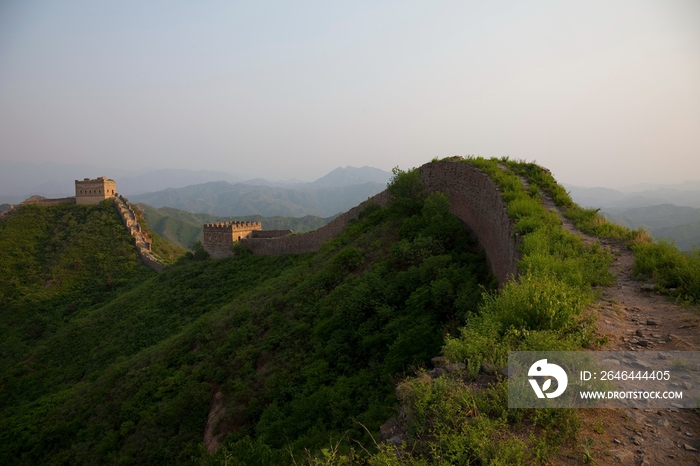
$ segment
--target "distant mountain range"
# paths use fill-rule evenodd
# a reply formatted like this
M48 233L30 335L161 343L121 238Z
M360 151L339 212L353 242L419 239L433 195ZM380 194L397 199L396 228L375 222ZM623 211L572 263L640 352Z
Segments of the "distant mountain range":
M242 177L221 171L162 169L139 173L130 168L108 168L77 164L69 165L46 163L40 164L0 161L0 203L16 204L33 195L39 195L50 198L55 198L75 195L74 180L79 179L106 176L115 180L120 193L127 196L170 188L176 188L213 181L240 182Z
M162 191L129 197L132 202L144 203L157 207L171 207L191 212L204 213L220 216L234 216L251 215L301 217L308 215L327 217L347 210L386 188L387 186L371 182L360 185L313 189L295 189L248 185L240 183L232 184L225 182L212 182L175 189L171 188Z
M612 208L629 208L644 207L665 204L673 204L679 206L684 206L700 208L700 181L688 181L675 185L660 185L656 186L645 184L639 186L647 188L640 190L618 190L600 187L582 187L564 184L565 188L569 191L574 201L583 207Z
M581 206L600 208L603 215L610 221L632 228L645 228L653 237L672 239L681 250L691 250L693 245L700 247L700 181L688 181L675 185L661 185L641 184L618 190L599 187L592 188L564 185L571 195L573 200Z
M217 181L236 182L240 181L240 178L228 173L216 171L202 171L183 170L166 169L151 171L137 176L129 177L120 177L115 179L118 190L123 195L128 196L167 189L168 188L179 188L197 184Z
M347 209L384 189L391 176L390 172L370 167L340 167L313 182L309 182L293 179L282 181L271 181L260 178L246 180L241 176L219 171L161 169L138 174L132 169L108 169L85 165L38 164L0 161L0 204L17 204L33 195L55 198L74 195L74 180L89 177L107 176L116 180L118 192L133 200L143 201L156 206L168 206L193 211L227 216L256 214L293 216L318 215L326 217ZM279 206L272 208L269 202L280 202ZM228 209L222 208L222 203L232 203ZM188 188L179 192L167 191ZM198 199L190 199L193 194Z
M314 189L326 187L349 186L363 184L369 182L373 182L386 185L392 176L390 172L375 168L366 166L359 168L348 166L344 168L338 167L326 175L312 182L307 182L296 180L291 180L279 182L271 182L261 178L244 181L242 184L257 186L278 187L297 189Z
M384 190L392 174L372 167L346 167L336 169L318 180L308 183L295 183L282 188L264 180L252 180L248 182L232 184L224 181L204 183L178 188L172 188L150 193L128 196L132 202L144 203L156 207L170 207L187 211L226 217L252 215L294 217L303 217L308 215L327 217L346 211L372 196Z
M601 214L613 222L631 228L645 228L653 237L672 239L681 250L691 250L694 245L700 247L700 209L690 207L667 204L662 205L632 208L628 209L622 208L610 208L601 210Z

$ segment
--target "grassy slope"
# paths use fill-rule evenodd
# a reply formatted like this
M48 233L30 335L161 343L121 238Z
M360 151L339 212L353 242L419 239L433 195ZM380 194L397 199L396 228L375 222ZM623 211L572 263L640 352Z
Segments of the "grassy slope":
M652 276L662 289L671 285L678 287L675 295L680 299L697 302L700 297L700 252L684 256L672 244L652 242L643 230L632 231L607 222L592 209L583 209L576 205L549 172L534 164L515 161L477 158L464 161L474 164L490 175L501 189L517 231L523 238L520 277L486 299L457 337L449 338L442 351L449 359L466 364L465 377L442 377L429 384L424 377L409 379L399 386L404 410L408 416L409 437L405 452L398 455L393 447L387 446L369 459L372 465L425 464L522 464L544 463L560 444L574 438L580 421L575 410L507 409L507 380L500 379L485 390L473 384L485 369L504 367L508 350L572 350L595 345L590 322L581 312L595 297L594 286L609 285L612 278L607 269L612 257L597 245L588 247L576 236L563 230L557 215L546 211L541 204L540 190L547 192L581 230L593 235L623 239L635 253L635 271L641 276ZM353 457L330 449L315 464L347 464ZM521 183L520 175L529 181L529 189Z
M324 218L312 216L298 218L290 217L263 217L258 215L237 217L219 217L208 214L194 213L168 207L155 208L145 204L138 204L150 227L161 236L171 242L180 246L190 248L195 241L203 241L202 224L212 222L237 221L262 221L264 230L291 229L296 232L304 232L319 229L335 217Z
M694 249L688 253L683 253L673 244L663 239L653 241L647 232L641 229L633 230L609 222L598 213L598 209L584 209L574 203L564 188L557 184L553 177L534 164L530 164L510 162L511 166L519 173L529 178L531 182L536 183L543 189L547 191L559 207L564 210L566 217L572 220L578 229L588 234L600 237L616 238L622 241L634 252L635 258L633 272L637 277L653 280L659 289L680 301L688 303L700 304L700 250Z
M223 392L227 412L220 428L232 433L226 445L241 457L252 450L257 461L290 462L289 447L300 456L306 447L315 452L332 438L356 439L368 446L372 443L354 418L373 431L392 414L394 377L426 361L440 350L443 332L461 325L481 300L478 284L493 286L484 258L459 222L449 214L446 197L435 195L427 200L421 195L386 209L371 209L316 255L265 257L245 255L218 261L181 260L176 266L133 287L105 304L84 312L37 345L12 358L1 384L0 462L27 464L60 463L138 464L187 463L200 454L199 447L213 390Z
M523 164L502 160L477 158L465 160L458 158L454 160L473 164L491 176L500 188L509 213L522 240L522 258L519 264L520 276L498 292L487 296L457 335L448 339L442 351L450 360L465 364L465 373L458 377L442 377L429 384L424 377L410 379L401 384L403 408L409 417L407 454L397 455L393 448L384 448L371 458L371 464L528 464L543 462L564 442L576 436L579 420L574 410L507 409L507 381L500 377L485 391L472 383L483 376L484 368L488 371L506 367L508 351L549 350L572 350L595 344L590 323L582 312L595 297L593 286L610 284L613 280L607 269L612 257L596 245L588 247L576 236L564 230L557 215L546 210L541 203L540 188L533 177L529 189L523 185L518 175L540 168L532 164Z

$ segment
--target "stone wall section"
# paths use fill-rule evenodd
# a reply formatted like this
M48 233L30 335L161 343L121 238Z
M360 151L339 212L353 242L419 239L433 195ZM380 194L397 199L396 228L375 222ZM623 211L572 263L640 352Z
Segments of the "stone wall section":
M138 222L137 217L131 205L127 199L117 193L114 198L114 203L125 226L134 240L135 247L140 258L144 264L159 272L163 271L164 265L159 262L151 250L151 240L143 230Z
M519 258L519 241L499 189L489 176L469 163L454 161L440 161L426 164L419 168L421 180L429 192L439 191L448 193L452 213L460 219L471 230L485 250L490 268L500 284L505 284L511 276L517 276L517 265ZM373 202L384 207L389 200L389 192L383 191L338 217L325 226L317 230L302 234L269 239L253 238L242 239L241 243L255 254L274 255L285 253L295 254L319 251L322 243L337 236L345 227L351 219L357 219L360 212Z
M339 235L351 219L357 219L360 212L373 203L385 206L389 198L388 192L383 191L337 217L326 225L314 231L296 235L273 238L249 238L241 240L241 243L255 254L268 255L276 255L284 253L298 254L318 251L322 243Z
M520 243L499 188L489 176L471 164L463 162L442 161L430 163L420 167L421 180L430 192L439 191L448 193L452 213L462 221L474 234L485 251L492 272L496 277L500 285L504 284L512 277L517 276L517 264L520 258L519 249Z
M75 204L77 200L73 197L59 198L46 198L38 195L34 195L22 202L20 205L34 204L44 206L52 206L66 203L69 204Z

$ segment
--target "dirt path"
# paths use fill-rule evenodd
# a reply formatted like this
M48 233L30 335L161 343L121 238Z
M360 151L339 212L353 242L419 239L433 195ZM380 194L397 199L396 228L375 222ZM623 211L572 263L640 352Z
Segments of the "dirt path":
M700 416L696 410L686 409L584 409L582 413L582 427L577 444L566 449L554 460L554 464L585 464L584 451L589 450L596 465L647 465L700 464ZM608 342L596 350L607 351L619 350L632 351L693 351L700 350L700 314L697 308L684 308L651 290L646 290L645 283L632 279L633 253L619 240L602 239L600 243L616 256L611 269L617 279L616 285L602 288L602 298L588 310L597 318L596 330L599 335L607 337ZM579 232L570 221L561 215L564 228L582 237L589 245L598 240ZM545 198L545 206L549 209L561 213L550 199Z

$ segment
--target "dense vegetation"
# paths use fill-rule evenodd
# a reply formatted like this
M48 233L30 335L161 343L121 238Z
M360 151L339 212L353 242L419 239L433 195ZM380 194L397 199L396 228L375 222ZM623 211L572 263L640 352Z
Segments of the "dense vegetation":
M445 194L424 195L417 171L398 172L389 187L393 200L388 207L370 206L336 238L312 255L256 257L239 248L237 257L214 261L201 254L187 254L159 275L136 265L130 241L111 206L30 206L0 222L1 263L3 303L3 363L0 387L0 460L2 464L337 464L527 464L546 461L562 443L574 439L580 423L575 410L507 410L507 381L498 375L511 350L573 350L597 345L585 307L596 298L596 287L612 284L611 254L596 244L590 246L562 228L559 215L543 207L542 192L547 193L579 228L593 235L619 238L636 252L635 270L685 301L698 300L699 255L682 255L673 245L652 242L643 231L631 231L607 222L593 210L577 207L549 173L536 165L508 160L474 158L461 162L475 164L498 184L522 242L519 278L498 291L475 242L450 212ZM374 445L378 426L394 415L400 405L408 441L401 452L390 445ZM464 369L433 379L423 372L430 358L441 353ZM211 456L200 444L204 430L224 444ZM206 427L212 400L221 400L220 423ZM61 249L50 228L69 240ZM38 332L30 323L40 320Z
M258 215L231 217L218 217L213 215L200 213L193 213L169 207L155 208L145 204L139 204L138 208L142 211L149 227L163 238L174 244L191 249L194 243L203 241L203 231L202 227L203 223L235 221L262 222L264 230L274 230L291 229L295 232L304 232L319 229L335 217L320 218L315 216L295 217L265 217Z
M52 207L25 205L0 221L0 351L3 365L0 373L7 374L10 361L16 361L25 353L50 338L66 323L80 317L83 313L108 303L133 286L139 280L153 275L149 270L136 264L136 254L132 241L111 202L107 201L95 206L80 206L65 204Z
M538 184L524 185L515 171L521 164L503 160L476 158L454 160L473 164L489 174L501 189L516 230L522 237L522 259L519 264L520 277L497 292L487 293L483 302L467 315L467 324L447 340L442 352L449 360L464 364L464 373L432 380L419 372L418 377L407 379L398 386L403 408L409 419L407 445L400 451L386 444L368 460L372 464L526 464L544 461L564 442L574 438L579 426L578 416L573 410L507 409L507 380L496 375L507 364L507 351L528 350L573 350L596 344L589 318L583 312L587 304L595 299L594 286L610 284L613 279L607 269L612 257L598 245L586 246L580 238L564 230L557 214L543 208ZM358 453L326 450L324 463L345 462Z
M370 207L338 237L314 255L263 257L244 254L220 261L183 259L160 275L141 275L141 282L108 302L80 310L80 315L64 323L38 345L14 353L3 373L0 436L0 461L4 464L70 463L125 464L187 463L201 455L200 446L213 393L222 393L226 412L216 432L231 432L222 451L241 459L283 464L317 451L331 440L358 441L369 448L372 443L363 425L372 433L394 413L394 382L439 353L445 332L456 332L481 302L481 292L494 286L483 255L459 221L449 213L448 201L443 194L423 195L414 172L398 176L391 188L397 199L389 208Z

